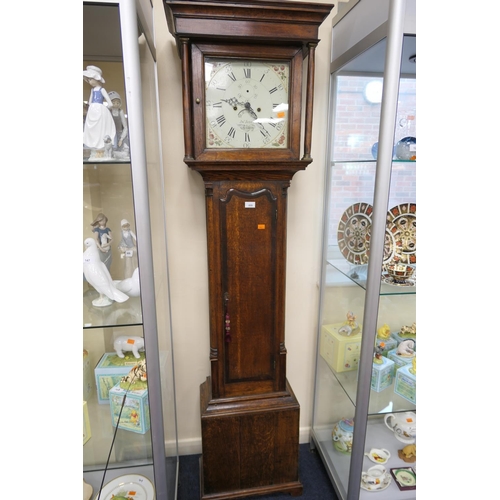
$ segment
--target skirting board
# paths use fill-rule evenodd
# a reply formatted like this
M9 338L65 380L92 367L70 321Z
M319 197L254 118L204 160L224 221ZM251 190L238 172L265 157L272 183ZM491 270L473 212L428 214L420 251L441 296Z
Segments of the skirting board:
M201 437L195 438L179 440L178 444L179 448L179 455L183 456L186 455L196 455L201 454L202 448ZM300 444L309 443L310 441L310 433L311 429L309 425L306 427L301 427L299 430L299 440Z

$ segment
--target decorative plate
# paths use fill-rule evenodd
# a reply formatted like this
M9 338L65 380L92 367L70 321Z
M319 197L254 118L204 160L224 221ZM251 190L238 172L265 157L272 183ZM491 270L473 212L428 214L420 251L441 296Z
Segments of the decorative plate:
M396 482L400 490L412 490L416 489L416 473L414 469L409 467L410 468L397 468L389 469Z
M368 263L367 248L372 221L371 216L373 209L372 205L363 202L359 202L347 208L344 212L339 222L337 235L339 247L342 254L349 262L359 265Z
M395 238L393 234L388 226L386 226L385 235L384 249L383 260L383 264L387 264L393 260L395 255L397 246Z
M150 500L154 500L155 496L154 486L148 478L142 475L136 474L129 474L117 477L104 486L101 492L99 500ZM99 493L93 498L96 500L99 498Z
M362 480L361 483L361 488L366 491L373 492L379 492L384 490L388 488L388 487L391 483L392 479L388 474L386 477L380 485L374 486L364 484Z
M386 273L382 273L382 281L387 284L390 285L404 287L412 287L416 285L416 281L414 277L406 279L404 282L396 282L393 277Z
M405 264L416 264L416 203L405 203L396 206L390 209L387 214L387 231L393 236L388 238L386 231L386 238L384 252L384 263L388 262L389 257L392 255L392 259Z

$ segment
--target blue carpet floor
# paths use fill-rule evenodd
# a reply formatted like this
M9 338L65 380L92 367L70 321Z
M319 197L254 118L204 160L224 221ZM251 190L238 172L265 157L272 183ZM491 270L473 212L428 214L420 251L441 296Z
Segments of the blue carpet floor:
M289 494L283 493L277 493L267 496L247 497L259 500L290 500L294 498L302 500L338 500L328 475L319 456L315 451L310 451L310 444L301 444L299 451L299 478L303 485L303 495L299 497L293 497ZM179 475L178 500L200 500L199 471L199 455L180 456L179 471Z

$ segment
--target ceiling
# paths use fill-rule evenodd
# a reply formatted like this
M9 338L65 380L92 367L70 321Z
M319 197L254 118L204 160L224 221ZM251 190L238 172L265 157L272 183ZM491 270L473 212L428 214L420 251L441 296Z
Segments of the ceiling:
M117 5L83 5L83 59L89 60L122 61L122 55L119 14L119 9Z
M83 53L84 59L93 60L122 61L122 56L119 15L118 5L83 5ZM348 71L376 73L383 73L386 48L386 40L385 38L348 63L341 70ZM416 36L406 35L404 39L402 62L402 74L416 74L416 64L409 61L410 56L416 55Z
M346 71L376 73L383 73L384 70L386 49L386 40L385 38L346 64L341 70L342 72ZM403 44L401 74L416 75L416 63L409 61L410 57L416 55L416 36L410 35L405 35Z

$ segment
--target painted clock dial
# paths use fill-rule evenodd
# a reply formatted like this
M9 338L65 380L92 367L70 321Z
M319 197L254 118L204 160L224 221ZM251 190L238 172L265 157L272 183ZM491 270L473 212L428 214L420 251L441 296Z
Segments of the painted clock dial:
M261 148L284 149L288 147L288 110L290 62L205 58L206 147L210 149L249 148Z

